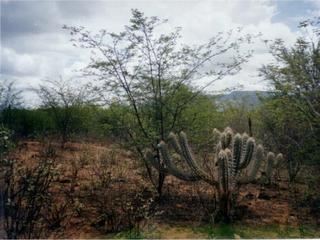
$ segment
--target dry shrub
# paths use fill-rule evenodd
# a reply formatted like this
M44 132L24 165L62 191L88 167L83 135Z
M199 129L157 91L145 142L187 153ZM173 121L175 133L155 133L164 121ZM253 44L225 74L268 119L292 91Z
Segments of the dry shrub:
M147 187L143 187L141 182L137 180L128 179L129 174L130 176L129 170L119 163L118 154L112 148L110 151L106 151L99 155L97 157L94 162L91 163L89 171L89 181L81 187L84 194L80 199L80 206L84 206L91 212L88 215L92 224L91 225L104 232L118 232L124 230L139 230L143 222L150 216L152 207L152 192ZM92 220L92 213L94 214L94 218Z
M5 228L8 238L37 238L45 236L44 228L46 224L43 218L43 211L48 205L50 197L50 189L56 175L53 150L48 148L40 154L39 159L36 160L32 166L27 166L23 162L16 159L9 159L6 163L2 165L4 172L4 206Z

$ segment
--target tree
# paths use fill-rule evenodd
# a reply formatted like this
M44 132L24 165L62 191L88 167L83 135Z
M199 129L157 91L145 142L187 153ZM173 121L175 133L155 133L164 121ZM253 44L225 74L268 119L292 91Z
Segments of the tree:
M48 108L53 115L53 119L60 134L62 139L62 147L67 142L75 128L77 121L79 121L79 114L82 106L96 101L96 96L95 98L94 92L89 90L88 85L74 87L71 82L60 79L59 81L49 80L43 85L40 85L39 89L36 90L42 102L44 108Z
M316 156L320 140L319 136L320 130L320 35L320 31L319 26L320 22L320 18L304 21L299 26L303 34L292 47L288 47L280 38L270 44L270 49L276 61L272 64L267 65L262 67L261 72L266 79L275 87L276 97L275 107L273 111L279 119L279 125L283 124L283 128L284 132L282 137L277 140L285 139L282 143L289 144L290 148L287 154L292 155L303 146L304 152L310 152ZM293 163L294 156L287 156L289 164L298 165ZM307 147L307 142L312 145L311 149ZM269 103L269 111L271 105ZM281 112L278 111L281 107Z
M256 133L269 149L276 149L284 154L287 161L286 169L288 170L289 180L294 181L299 171L304 159L312 160L317 154L312 149L313 141L306 117L301 112L296 111L296 107L292 104L290 100L275 96L264 100L262 105L257 110L256 118L257 116L256 125L257 132ZM285 104L286 108L283 107Z
M9 122L10 123L13 119L12 113L12 109L14 109L18 108L22 106L22 97L21 95L22 91L17 89L15 85L15 82L13 81L4 80L3 84L1 85L0 86L0 119L1 123ZM6 112L6 122L3 116L4 112Z
M21 95L22 91L17 89L14 81L11 81L5 80L1 86L0 84L0 111L10 108L16 108L21 106L22 104L22 99Z
M240 53L240 45L251 42L251 36L240 34L240 29L226 33L219 33L204 44L191 47L181 43L180 27L169 33L160 33L163 26L167 21L154 17L145 17L143 13L134 9L128 26L121 33L113 33L103 29L95 35L83 27L64 27L70 31L73 38L74 45L91 49L93 54L89 66L85 69L85 73L97 77L100 82L100 92L111 94L113 100L128 104L135 121L126 127L126 132L135 146L135 149L146 164L150 179L152 179L147 162L144 158L143 149L150 146L154 149L154 157L162 169L163 165L157 146L161 140L165 140L169 132L178 128L179 120L190 103L194 101L204 89L226 76L237 73L241 68L241 64L245 63L252 52ZM159 176L157 182L153 181L160 195L165 176L164 171L159 171ZM192 88L191 86L203 79L209 79L202 87ZM237 33L239 37L233 37Z
M317 19L304 21L300 24L300 28L304 31L304 35L298 39L293 47L287 47L283 41L279 39L273 42L270 49L277 62L264 66L261 71L265 78L271 82L278 94L288 99L295 105L297 110L307 117L312 131L318 131L320 127L320 31L319 26L320 22L320 18Z

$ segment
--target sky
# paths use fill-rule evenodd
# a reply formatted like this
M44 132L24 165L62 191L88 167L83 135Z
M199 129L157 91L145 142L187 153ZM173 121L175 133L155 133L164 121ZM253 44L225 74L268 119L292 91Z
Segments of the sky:
M244 32L254 34L259 33L263 34L250 46L254 52L252 57L249 61L237 75L227 77L211 86L209 90L214 91L240 86L245 90L265 90L270 87L259 75L258 69L264 64L272 63L273 59L263 40L268 39L282 38L288 45L293 44L299 33L297 26L299 22L320 14L320 0L279 1L251 0L227 0L223 1L213 0L151 0L101 1L67 0L51 1L47 0L37 1L25 1L1 0L1 67L0 84L5 80L14 80L19 88L23 89L27 105L36 105L39 101L29 89L35 88L46 79L59 79L60 75L63 79L78 79L82 72L78 71L90 61L90 51L74 47L70 41L70 33L62 28L63 25L74 26L84 26L91 30L96 31L103 28L110 31L119 32L129 22L131 9L135 8L145 13L146 16L156 16L168 20L168 27L182 27L182 41L187 44L199 44L207 41L219 31L227 31L241 26Z

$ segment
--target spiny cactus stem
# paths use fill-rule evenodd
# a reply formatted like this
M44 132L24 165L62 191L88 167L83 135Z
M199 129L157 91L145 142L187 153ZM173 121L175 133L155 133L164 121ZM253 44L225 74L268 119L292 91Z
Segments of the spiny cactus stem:
M250 137L246 142L246 146L244 150L245 151L241 153L243 154L242 156L239 168L242 169L246 168L249 164L252 159L255 147L255 141L254 139Z
M176 135L177 134L175 134L171 132L172 133L170 133L168 138L172 146L176 152L180 155L182 155L182 150L179 144L178 139Z
M165 166L161 166L161 164L156 160L154 155L150 149L147 149L144 156L145 160L150 163L153 167L159 171L161 171L166 174L167 172L168 174L168 171L166 167Z
M205 181L212 185L217 186L218 186L218 182L213 179L205 172L199 167L195 160L191 151L191 148L189 147L187 138L185 133L183 132L181 132L179 136L180 143L182 151L183 154L190 168L199 176Z
M236 134L233 141L233 160L235 164L234 169L234 174L238 174L236 173L238 172L241 158L241 151L242 139L240 134Z
M255 158L255 161L254 161L249 173L249 176L247 177L242 178L239 182L242 184L246 184L252 182L256 179L257 174L260 167L263 159L264 157L264 150L262 146L263 145L258 145Z
M218 163L219 175L218 173L219 181L219 186L222 191L226 193L228 191L229 187L229 180L228 161L228 156L230 152L231 151L227 152L229 150L228 149L224 150L221 150L218 156L219 156Z
M159 145L159 149L161 153L164 160L165 164L167 167L169 173L174 176L182 180L187 181L196 181L200 180L200 177L192 173L183 172L178 169L171 159L169 154L167 146L165 143L166 142L161 141Z
M267 155L267 160L266 175L269 182L271 182L272 174L273 167L275 158L275 154L273 152L269 152Z

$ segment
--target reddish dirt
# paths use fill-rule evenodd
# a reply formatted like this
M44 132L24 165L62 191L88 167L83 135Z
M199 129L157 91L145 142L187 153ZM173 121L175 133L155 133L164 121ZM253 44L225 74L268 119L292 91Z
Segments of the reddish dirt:
M138 189L142 186L148 186L151 190L152 187L147 178L143 177L144 168L139 167L139 163L131 152L122 150L116 145L109 144L105 145L91 144L68 143L63 150L58 143L51 146L55 149L57 155L58 167L62 174L61 178L66 182L70 181L72 174L71 161L79 161L82 157L89 161L84 167L79 170L78 179L76 186L76 190L88 183L90 176L88 169L90 165L95 163L98 159L113 153L115 156L115 161L111 163L110 170L117 175L122 182L124 187L123 191L130 191L134 188ZM235 221L240 221L244 224L264 226L273 224L297 227L302 219L316 224L316 220L310 216L310 211L305 208L298 215L296 210L290 204L292 196L289 192L287 182L282 182L277 186L268 186L262 187L258 185L251 184L243 187L240 192L239 198L238 217ZM186 226L197 226L209 221L209 211L214 208L213 197L214 193L210 186L204 183L189 184L170 176L166 178L163 200L157 202L155 209L156 215L150 220L158 224L172 224ZM73 238L102 237L104 233L92 225L88 219L95 219L97 215L92 209L88 208L84 212L84 216L80 217L71 212L68 217L63 223L62 228L52 232L49 237L54 238L64 237ZM26 164L26 166L32 166L38 157L41 150L44 146L37 142L27 141L19 144L17 150L13 156Z

